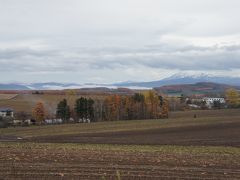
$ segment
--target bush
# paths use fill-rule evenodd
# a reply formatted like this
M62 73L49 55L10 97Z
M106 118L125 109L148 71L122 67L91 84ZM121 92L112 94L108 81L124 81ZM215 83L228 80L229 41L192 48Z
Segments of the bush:
M0 117L0 128L4 128L8 127L8 123L6 119L2 117Z

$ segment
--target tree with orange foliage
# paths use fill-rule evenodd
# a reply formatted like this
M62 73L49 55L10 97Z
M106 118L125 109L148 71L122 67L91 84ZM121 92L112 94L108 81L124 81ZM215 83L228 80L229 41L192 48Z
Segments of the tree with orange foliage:
M44 106L42 102L38 102L34 108L33 111L33 116L36 121L40 123L44 121L45 117L45 111Z
M169 112L169 102L165 99L163 100L162 109L162 118L168 118Z
M110 121L121 120L143 119L151 119L166 118L168 117L169 105L168 101L162 96L158 96L157 92L153 91L147 91L145 94L137 93L132 96L127 96L111 95L106 97L103 103L101 108L102 112L102 120Z
M122 111L123 102L122 102L123 100L121 96L117 95L110 95L112 96L108 96L104 101L104 105L103 103L104 108L103 109L104 119L108 121L120 120L122 116L122 113L123 109Z

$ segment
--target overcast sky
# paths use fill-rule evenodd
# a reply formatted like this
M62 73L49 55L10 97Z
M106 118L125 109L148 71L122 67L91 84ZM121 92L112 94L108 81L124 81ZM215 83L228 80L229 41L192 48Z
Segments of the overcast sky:
M240 0L234 0L105 0L0 0L0 82L44 82L48 81L86 83L88 82L103 83L126 81L141 81L158 80L178 72L195 73L205 73L230 76L240 76Z

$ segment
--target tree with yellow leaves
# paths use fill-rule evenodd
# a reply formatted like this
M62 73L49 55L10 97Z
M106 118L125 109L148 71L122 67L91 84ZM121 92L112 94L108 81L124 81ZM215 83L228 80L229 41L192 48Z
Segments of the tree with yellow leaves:
M69 90L64 90L66 98L65 98L69 103L70 104L74 104L75 99L76 101L77 95L77 91L73 89L67 89Z
M44 106L42 102L38 102L34 108L33 111L33 116L36 121L36 122L40 123L44 121L45 117L45 111Z
M226 91L226 95L225 93L227 103L229 106L230 107L237 107L239 104L239 94L237 90L235 89L229 89Z
M153 119L158 118L158 112L160 107L159 106L160 103L159 98L156 92L152 90L150 90L145 93L144 94L145 99L147 107L148 115L150 117L147 117Z

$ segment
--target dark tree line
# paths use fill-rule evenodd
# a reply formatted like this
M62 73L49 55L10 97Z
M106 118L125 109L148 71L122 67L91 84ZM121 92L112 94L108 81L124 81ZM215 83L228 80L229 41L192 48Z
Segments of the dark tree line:
M72 118L76 113L76 118L79 119L84 119L82 118L94 120L94 107L93 109L94 102L91 98L87 99L87 98L82 97L78 99L77 99L75 103L74 112L71 112L69 105L68 106L67 101L68 100L64 99L58 103L57 107L56 116L57 118L61 118L64 122L67 122L70 118L72 114Z
M64 99L62 101L61 100L57 106L56 117L59 118L60 118L65 122L70 119L70 108L68 104L67 105L67 101L68 100Z
M93 120L94 118L94 110L93 106L94 104L94 100L90 99L92 98L87 99L87 98L82 97L78 99L77 98L75 105L75 111L77 115L77 117L81 119L86 118L84 119L89 119Z

